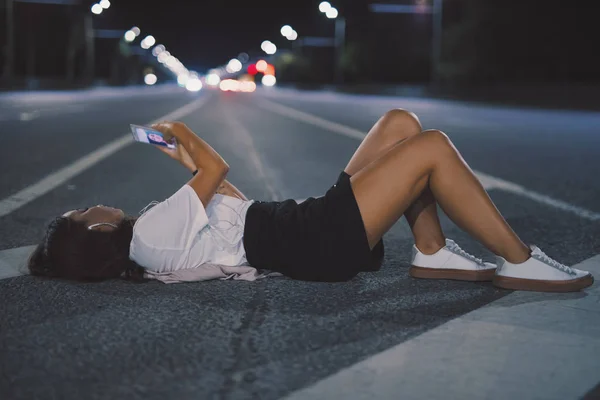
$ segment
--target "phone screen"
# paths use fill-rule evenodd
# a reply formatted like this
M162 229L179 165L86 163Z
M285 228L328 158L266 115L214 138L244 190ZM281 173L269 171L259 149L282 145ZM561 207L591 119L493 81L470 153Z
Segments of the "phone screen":
M134 139L139 142L144 143L162 146L174 149L176 146L173 142L169 142L165 141L163 134L160 132L147 127L131 124L130 126Z

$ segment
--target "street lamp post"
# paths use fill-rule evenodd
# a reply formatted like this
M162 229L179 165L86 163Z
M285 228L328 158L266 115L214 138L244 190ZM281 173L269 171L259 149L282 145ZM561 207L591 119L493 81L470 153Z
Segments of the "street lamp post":
M433 29L432 52L431 75L432 84L437 85L439 82L439 70L441 58L441 47L442 25L442 0L433 0Z
M336 83L342 84L344 80L343 71L342 60L343 52L345 45L345 40L346 22L345 18L341 17L335 19L335 59L336 63L335 76L334 78Z
M334 8L328 1L324 1L319 4L319 10L323 13L330 19L335 19L335 28L334 51L334 81L338 84L342 84L344 80L342 65L342 56L345 45L346 27L346 21L344 17L340 17L336 8Z
M85 67L85 81L89 83L93 81L95 70L95 38L93 26L93 21L92 16L88 12L84 17L85 47L86 62Z
M7 44L4 52L5 62L3 74L4 79L8 81L12 79L13 74L14 60L14 22L13 13L14 7L13 0L6 0L6 24Z

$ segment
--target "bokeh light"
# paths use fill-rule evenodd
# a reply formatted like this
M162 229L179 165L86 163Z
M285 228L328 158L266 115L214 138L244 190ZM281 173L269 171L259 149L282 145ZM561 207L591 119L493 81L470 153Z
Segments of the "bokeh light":
M163 51L157 56L157 60L161 63L165 63L168 58L170 57L170 53L167 51Z
M235 92L239 91L240 86L240 82L236 80L231 79L227 79L220 82L219 87L221 90L226 92L229 91Z
M151 35L148 35L142 40L141 45L142 48L147 49L153 46L156 42L155 38Z
M131 41L135 40L136 35L135 34L132 30L127 30L124 35L124 39L128 42L133 42Z
M148 85L154 85L157 81L157 77L155 74L151 73L144 75L144 82Z
M332 19L333 19L337 18L338 14L338 10L332 7L326 13L327 18Z
M324 1L319 4L319 8L320 12L325 13L332 8L331 4L329 2L325 1Z
M263 70L264 75L275 75L275 67L273 65L269 64L268 64L264 71Z
M275 76L271 75L264 75L261 81L262 85L270 87L273 86L276 84L276 80Z
M184 73L177 75L177 81L178 85L183 87L189 79L189 75Z
M102 13L103 9L101 5L96 3L91 8L91 12L97 15L98 15Z
M152 51L152 54L157 57L166 50L165 46L161 44L160 44L156 46L155 46Z
M227 65L226 67L226 71L229 73L235 73L241 71L242 67L242 63L237 59L231 59Z
M256 86L255 82L251 81L241 81L239 84L239 90L242 92L250 93L255 91L256 90Z
M206 83L211 86L218 86L221 80L218 74L214 73L209 73L206 77Z
M258 72L263 72L267 69L268 65L268 64L265 60L261 60L256 63L256 68Z
M187 81L185 86L188 91L195 92L200 91L202 88L202 84L200 80L196 77L190 77Z
M277 50L277 48L275 44L270 41L266 40L264 41L263 41L261 45L261 49L266 53L270 55L275 54Z
M280 32L282 36L287 37L294 31L290 25L285 25L281 28Z

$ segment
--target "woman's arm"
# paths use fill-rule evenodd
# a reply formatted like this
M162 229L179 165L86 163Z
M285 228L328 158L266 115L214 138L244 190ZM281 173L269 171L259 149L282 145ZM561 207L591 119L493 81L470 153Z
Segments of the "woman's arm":
M224 195L238 198L242 200L248 200L248 198L236 187L228 181L224 180L223 182L217 190L217 193L220 194Z
M229 170L229 166L217 152L212 147L193 132L184 124L180 122L166 122L153 125L153 128L163 133L165 140L169 141L174 136L177 140L178 145L183 146L191 158L198 171L188 184L195 191L206 208L217 190L223 182Z
M183 146L177 146L177 149L170 149L163 147L157 147L158 149L167 154L172 158L178 161L195 176L198 170L198 169L192 159ZM216 193L223 195L234 197L244 200L248 200L246 196L236 187L225 179L222 184L217 189Z

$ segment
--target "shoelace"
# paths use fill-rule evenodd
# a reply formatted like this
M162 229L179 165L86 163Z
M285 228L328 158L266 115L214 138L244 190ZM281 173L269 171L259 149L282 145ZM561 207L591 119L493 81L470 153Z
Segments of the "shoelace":
M483 266L485 265L482 259L476 257L470 254L465 251L457 244L453 241L451 240L447 240L446 242L446 246L448 250L456 254L464 257L472 261L476 262L479 266Z
M534 247L531 256L536 259L546 264L558 269L571 275L575 275L575 271L571 268L553 259L545 254L540 248Z

